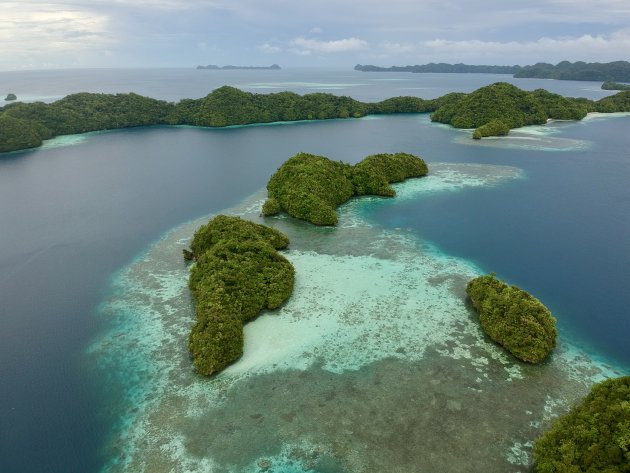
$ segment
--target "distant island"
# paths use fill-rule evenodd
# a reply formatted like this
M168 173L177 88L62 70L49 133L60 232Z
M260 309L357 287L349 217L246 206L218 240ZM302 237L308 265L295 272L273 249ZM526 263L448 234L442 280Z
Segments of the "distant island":
M365 65L357 64L354 68L354 70L365 72L401 72L424 73L477 73L500 74L513 74L520 70L521 66L516 65L512 66L472 65L468 65L461 63L456 64L438 63L431 63L423 65L414 65L400 66L382 67L371 65Z
M512 74L516 78L540 78L562 80L591 81L611 81L630 82L630 63L626 61L618 61L607 63L587 63L579 61L574 63L563 61L555 65L547 63L538 63L534 65L522 66L501 66L431 63L423 65L417 65L382 67L371 65L357 65L353 68L358 71L369 72L401 72L424 73L475 73Z
M9 93L4 100L7 101L12 101L17 100L17 96L14 94L13 93Z
M630 84L624 84L611 81L606 81L602 84L601 89L606 90L610 90L625 91L630 90Z
M514 74L514 78L538 78L564 80L587 81L611 81L630 82L630 62L624 61L620 61L605 63L587 63L579 61L574 63L563 61L555 65L544 63L538 63L534 65L524 67Z
M205 65L207 66L199 65L195 69L212 70L279 70L282 68L278 64L274 64L270 66L241 66L227 65L223 66L213 65Z
M201 99L184 99L176 103L144 97L134 93L120 94L84 93L72 94L50 104L39 102L31 103L13 102L0 107L0 152L22 150L41 146L43 141L56 136L153 125L186 125L206 127L220 127L264 123L355 118L377 114L410 113L432 113L431 120L460 128L481 128L474 137L503 135L513 128L534 124L544 124L548 119L579 120L589 112L611 113L616 112L630 112L630 91L624 91L597 101L581 98L568 98L540 89L528 93L508 83L497 83L470 93L450 93L438 98L428 100L411 96L396 97L373 103L362 102L349 97L323 93L301 95L291 92L260 94L246 92L224 85Z

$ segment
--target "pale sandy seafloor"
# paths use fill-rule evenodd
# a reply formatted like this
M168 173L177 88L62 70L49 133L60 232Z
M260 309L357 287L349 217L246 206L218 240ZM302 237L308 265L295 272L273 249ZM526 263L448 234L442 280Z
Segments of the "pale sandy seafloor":
M551 360L539 367L521 364L485 338L463 292L467 281L483 271L465 260L447 256L404 229L389 232L371 225L362 215L365 206L394 205L396 201L469 188L501 185L524 176L518 168L486 165L431 164L431 175L396 185L396 199L356 198L340 208L338 228L319 228L287 217L262 219L259 214L265 192L260 192L226 212L274 226L288 234L292 244L284 254L296 267L296 285L292 297L280 310L263 314L245 327L245 356L220 375L208 379L195 374L187 350L187 336L195 316L187 287L188 270L181 255L195 229L211 217L188 223L170 232L114 277L110 294L100 309L113 328L91 346L90 354L103 374L103 382L122 382L126 388L118 426L106 448L110 461L103 471L122 472L372 472L529 472L532 440L598 380L622 373L578 349L561 336Z

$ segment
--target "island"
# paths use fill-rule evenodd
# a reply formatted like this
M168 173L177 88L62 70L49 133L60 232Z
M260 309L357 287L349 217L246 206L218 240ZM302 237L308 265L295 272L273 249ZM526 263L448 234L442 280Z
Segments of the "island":
M606 81L602 83L601 89L606 90L610 90L625 91L630 90L630 84L624 84L611 81Z
M498 74L513 74L520 70L521 66L516 65L512 66L484 65L468 65L461 63L454 64L440 63L431 63L423 65L414 65L400 66L382 67L371 65L365 65L357 64L353 69L357 71L368 72L401 72L424 73L475 73Z
M584 400L572 408L569 413L555 420L550 429L535 441L533 449L534 466L537 473L569 472L630 472L630 376L606 380L594 385Z
M580 61L573 63L566 61L562 61L555 65L547 63L539 63L529 66L525 66L514 74L514 78L537 78L563 80L590 81L611 81L630 82L630 62L624 61L618 61L606 63L587 63Z
M263 206L263 215L270 216L284 211L293 217L307 221L317 225L334 225L338 222L336 208L354 196L367 195L375 195L389 197L395 196L395 191L389 184L402 181L408 178L425 176L428 172L428 167L422 159L408 153L378 154L369 156L354 166L341 162L333 161L325 157L304 153L299 153L286 161L270 179L267 186L269 197Z
M223 66L213 65L205 65L207 66L199 65L195 69L204 70L279 70L282 68L277 64L273 64L270 66L241 66L227 65Z
M385 67L357 64L353 70L365 72L400 72L423 73L476 73L499 74L511 74L516 78L537 78L563 80L590 81L611 81L630 82L630 62L624 61L618 61L606 63L587 63L579 61L572 63L568 61L562 61L555 65L547 63L537 63L533 65L522 66L516 65L512 66L470 65L463 64L431 63L423 65L414 65Z
M547 308L537 299L523 290L515 286L511 286L497 279L493 272L492 274L478 277L472 280L467 284L466 291L474 307L479 314L481 328L491 339L501 345L510 353L520 360L534 364L540 363L549 356L556 344L557 331L555 324L555 319Z
M218 372L241 357L243 352L243 324L254 318L264 309L276 309L286 301L292 293L294 282L294 267L277 251L288 247L289 239L277 230L232 216L219 215L197 230L191 242L191 249L185 251L185 258L196 261L190 272L189 285L195 304L196 321L189 336L189 348L195 367L199 373L208 376Z
M7 101L13 101L17 100L17 96L13 93L9 93L4 100Z
M301 95L291 92L260 94L245 92L233 87L222 86L201 99L186 99L173 103L132 94L79 93L70 95L49 104L41 102L29 103L13 102L0 107L0 152L23 150L40 146L43 141L56 136L143 126L166 125L185 125L205 127L220 127L264 123L356 118L376 114L409 113L433 113L432 120L449 124L457 128L478 128L494 120L501 121L479 131L477 137L488 136L493 133L504 134L505 127L513 128L531 124L543 124L549 119L579 120L588 112L612 113L630 111L630 90L597 101L568 98L539 89L533 92L525 92L510 84L500 82L480 89L470 94L450 93L435 99L426 100L419 97L395 97L373 103L362 102L349 97L323 93Z

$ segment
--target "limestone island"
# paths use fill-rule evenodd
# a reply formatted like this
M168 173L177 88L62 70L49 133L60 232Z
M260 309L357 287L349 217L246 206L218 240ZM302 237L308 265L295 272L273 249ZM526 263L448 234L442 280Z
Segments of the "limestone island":
M435 99L403 96L372 103L362 102L349 97L323 93L301 95L291 92L264 94L249 93L227 86L217 88L205 97L198 99L186 99L173 103L141 96L133 93L121 94L79 93L70 95L49 104L41 102L30 103L12 102L0 107L0 152L22 150L41 146L43 141L57 136L107 130L156 125L183 125L211 127L294 121L359 118L367 115L405 113L432 113L431 120L461 128L481 128L475 137L506 134L506 130L531 124L544 124L548 119L579 120L589 112L630 112L630 91L624 91L597 101L581 98L568 98L539 89L532 92L526 92L510 84L500 82L479 89L471 93L450 93Z
M420 177L428 174L428 167L422 159L408 153L378 154L369 156L354 166L341 162L333 161L325 157L300 152L285 162L269 180L267 187L269 197L263 206L263 215L270 216L284 211L293 217L311 222L316 225L335 225L337 221L336 208L354 196L367 195L375 195L389 197L395 196L395 192L390 183L399 182L412 177Z
M535 441L533 449L534 466L537 473L571 472L600 472L621 473L630 471L630 376L606 380L593 386L585 399L571 409L569 413L555 420L550 429Z
M241 66L227 65L223 66L213 65L208 65L204 66L200 65L195 69L202 70L281 70L281 67L277 64L273 64L270 66Z
M494 273L476 278L467 283L466 291L479 315L481 327L488 336L517 358L523 361L534 364L542 362L551 352L556 344L557 331L555 324L555 319L547 308L537 299L518 287L509 285L497 279Z
M243 324L256 317L262 310L278 308L292 294L294 283L294 267L277 250L285 249L289 243L288 238L277 230L235 217L219 215L197 230L190 245L191 249L184 251L185 258L194 260L189 279L189 285L195 304L196 321L189 336L189 348L195 367L199 373L208 376L220 371L241 357L243 352Z
M17 96L13 93L9 93L4 100L7 101L13 101L17 100Z

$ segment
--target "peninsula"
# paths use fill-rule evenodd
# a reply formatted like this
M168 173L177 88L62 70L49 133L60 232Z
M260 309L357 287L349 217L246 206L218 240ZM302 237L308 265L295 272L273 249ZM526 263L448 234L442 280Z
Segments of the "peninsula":
M625 91L630 90L630 84L624 84L611 81L606 81L602 83L601 89L606 90L610 90Z
M541 89L531 92L524 91L510 84L500 82L469 93L450 93L436 99L427 100L417 97L396 97L373 103L362 102L348 97L322 93L301 95L291 92L255 94L224 85L201 99L183 99L178 104L141 96L133 93L123 94L82 93L70 95L50 104L13 102L0 107L0 152L16 151L41 146L42 141L56 136L151 125L184 125L211 127L294 121L357 118L372 114L415 113L433 113L432 120L459 128L478 128L493 122L478 132L475 137L506 134L505 130L532 124L543 124L549 119L579 120L589 112L630 112L630 91L622 91L615 95L598 100L566 98Z
M282 68L278 64L274 64L270 66L241 66L227 65L223 66L213 65L205 65L207 66L199 65L195 69L206 70L279 70Z

